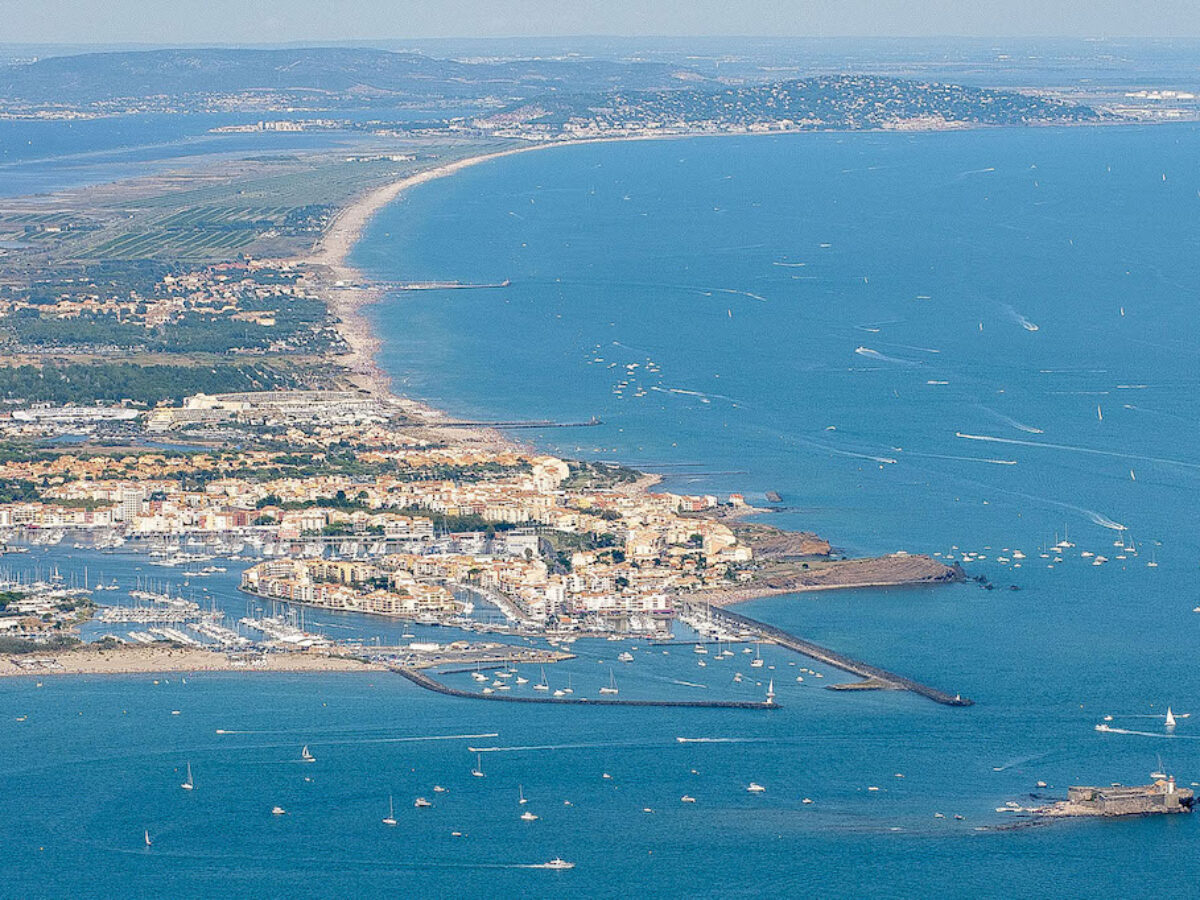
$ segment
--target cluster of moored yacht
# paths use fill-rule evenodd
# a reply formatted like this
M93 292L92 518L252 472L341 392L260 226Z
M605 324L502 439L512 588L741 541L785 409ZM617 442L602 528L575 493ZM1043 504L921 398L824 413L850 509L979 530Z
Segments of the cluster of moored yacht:
M556 857L547 862L529 865L525 868L554 869L564 870L574 868L574 863ZM381 821L384 826L394 827L400 822L396 817L393 795L388 796L388 813ZM183 791L193 792L196 787L191 765L189 760L186 764L186 776L180 787ZM311 752L307 744L300 751L300 762L307 764L315 763L317 759ZM477 753L477 761L471 772L472 777L485 778L481 753ZM415 809L428 809L434 806L433 802L418 795L412 804ZM523 809L519 817L521 821L531 822L536 821L541 817L527 809ZM270 811L273 816L280 817L287 816L289 811L280 805L274 805ZM518 785L518 805L523 808L529 803L523 792L523 786ZM153 841L148 829L144 829L144 842L146 847L152 847ZM434 785L433 792L437 794L448 793L448 789L440 785ZM464 833L456 831L451 836L462 837ZM307 776L304 781L312 781Z
M491 676L479 671L472 672L472 677L476 682L485 685L480 691L484 694L492 694L498 691L511 691L514 686L521 687L529 684L529 679L519 674L518 670L510 666L496 672ZM541 667L541 678L531 686L534 692L549 693L554 697L561 698L575 694L571 678L568 674L566 686L552 690L547 677L545 667ZM619 693L614 674L611 668L609 683L598 690L601 695L615 695Z
M518 669L510 665L489 674L478 670L471 673L472 679L481 686L480 692L486 696L528 686L532 691L548 694L555 698L565 698L575 693L572 676L568 674L565 686L551 687L544 665L540 671L540 678L530 685L530 679L522 675ZM738 654L728 646L718 642L715 649L710 654L710 647L703 643L696 643L693 648L699 667L708 667L706 660L722 661L736 658ZM757 644L753 647L743 647L740 653L752 656L748 663L750 668L776 670L775 664L768 665L761 655L761 645ZM620 694L614 671L610 667L608 683L598 689L599 695L612 696ZM819 679L824 678L823 674L811 668L800 666L794 661L787 664L802 674L796 676L796 682L803 683L806 675ZM634 662L634 654L623 650L616 658L623 663ZM746 678L741 671L734 671L731 682L741 684ZM770 699L775 698L773 680L768 693ZM689 682L676 681L676 683L694 686ZM662 653L666 656L671 651L664 649Z
M966 550L954 544L947 553L934 552L933 556L952 562L972 563L990 559L1002 565L1021 568L1028 555L1018 548L1004 547L995 552L991 546L982 547L983 552ZM1041 546L1038 557L1046 561L1046 567L1052 569L1065 561L1068 556L1073 556L1077 545L1065 537L1058 541L1057 536L1054 544ZM1134 539L1123 534L1113 541L1113 554L1111 559L1120 562L1127 562L1140 559L1139 549ZM1102 566L1110 561L1110 557L1090 550L1079 550L1078 558L1089 561L1092 566ZM1158 568L1156 553L1152 550L1150 559L1144 563L1147 568Z

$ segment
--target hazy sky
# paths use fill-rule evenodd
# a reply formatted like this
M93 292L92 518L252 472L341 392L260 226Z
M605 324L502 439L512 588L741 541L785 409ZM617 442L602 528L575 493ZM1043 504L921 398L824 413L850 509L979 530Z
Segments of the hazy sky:
M49 42L252 43L359 39L563 35L988 36L1200 36L1200 0L352 0L0 0L0 42Z

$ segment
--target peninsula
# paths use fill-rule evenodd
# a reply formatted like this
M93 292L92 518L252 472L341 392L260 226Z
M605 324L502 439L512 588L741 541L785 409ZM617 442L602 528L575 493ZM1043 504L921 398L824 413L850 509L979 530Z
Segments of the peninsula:
M792 534L744 520L756 512L739 496L691 495L657 489L658 479L612 463L558 458L510 439L503 429L466 425L412 398L397 396L376 363L378 343L361 311L387 294L350 265L351 252L373 215L408 189L509 155L583 141L675 136L674 129L577 127L569 115L551 141L515 133L513 117L500 113L467 129L365 137L362 154L244 162L238 172L201 163L170 181L146 178L38 199L9 201L0 214L40 238L8 254L14 264L0 291L0 334L10 351L0 384L14 401L0 418L0 432L12 449L0 461L0 536L11 549L62 541L155 554L161 564L200 578L194 551L249 561L240 586L266 601L475 628L468 615L474 602L496 604L514 627L530 634L665 635L687 605L721 606L767 595L871 586L934 585L963 579L962 570L916 553L847 560L816 534ZM897 94L982 101L983 95L851 79L788 87L788 103L830 102L858 108L864 92L893 103ZM180 623L203 634L206 645L238 650L223 628L162 590L145 598L164 607L131 619L153 626L138 639L175 641ZM70 634L76 622L31 615L45 599L15 583L11 635L37 645ZM767 109L767 95L759 89L739 94L737 110ZM285 624L249 623L275 640L293 639ZM700 97L673 93L670 102L700 108ZM1012 100L1050 116L1054 103ZM638 100L648 111L666 97L646 94ZM68 435L85 438L81 443L47 443ZM749 120L728 118L736 132Z

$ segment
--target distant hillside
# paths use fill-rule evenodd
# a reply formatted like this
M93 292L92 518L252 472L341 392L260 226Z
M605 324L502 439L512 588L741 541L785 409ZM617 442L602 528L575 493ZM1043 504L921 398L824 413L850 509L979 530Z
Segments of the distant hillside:
M196 49L86 54L46 58L31 64L0 66L0 99L28 104L84 105L115 100L160 97L183 99L204 95L265 91L322 95L335 106L348 101L477 97L488 96L514 99L561 91L657 90L700 76L664 63L625 63L586 59L465 63L414 54L351 48L314 48L310 49L249 50Z
M674 90L545 96L526 103L518 103L477 123L487 128L530 127L601 132L653 128L736 127L747 128L784 123L795 128L839 128L852 129L900 127L906 124L1001 125L1095 122L1107 117L1090 108L1055 99L1007 91L868 76L837 75L733 88L678 88Z

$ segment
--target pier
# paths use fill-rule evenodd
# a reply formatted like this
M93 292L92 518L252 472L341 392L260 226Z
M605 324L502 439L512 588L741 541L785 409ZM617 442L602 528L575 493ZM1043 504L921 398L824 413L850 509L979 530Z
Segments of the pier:
M403 666L390 666L391 670L421 687L443 695L467 699L533 704L543 704L600 707L623 706L628 707L706 708L756 710L774 710L782 707L772 701L724 701L624 700L593 700L586 698L568 698L517 696L498 694L485 694L453 688L431 677L419 669Z
M696 614L705 615L712 620L730 626L753 630L769 641L843 671L862 677L865 682L842 686L831 686L830 689L851 690L906 690L944 705L962 707L973 705L973 701L956 694L951 694L842 654L750 617L721 608L701 608L693 607L691 611Z
M604 424L602 420L594 416L587 421L569 422L559 422L552 420L477 421L460 421L421 423L406 424L405 427L456 428L532 429L595 427Z

